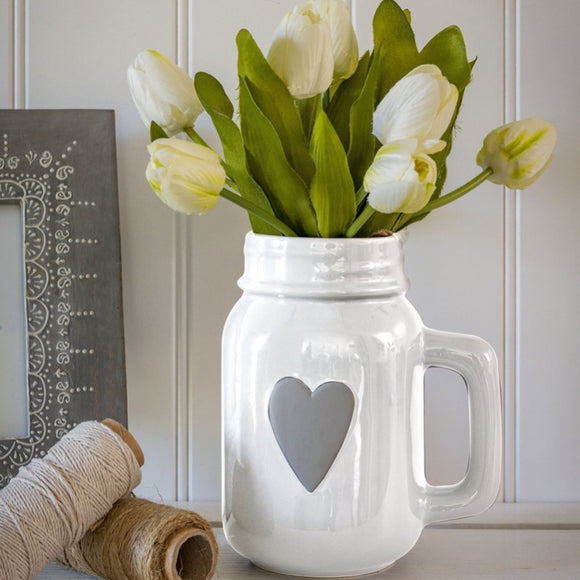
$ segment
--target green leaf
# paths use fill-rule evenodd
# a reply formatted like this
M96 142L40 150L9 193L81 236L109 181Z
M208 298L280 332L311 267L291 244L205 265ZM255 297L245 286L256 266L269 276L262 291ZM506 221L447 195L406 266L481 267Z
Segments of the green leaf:
M274 216L274 212L265 193L248 172L246 154L240 129L232 119L233 111L233 105L218 80L206 73L202 72L196 74L194 81L197 94L204 108L212 120L221 141L224 153L226 173L234 182L239 193L246 199ZM278 235L279 231L255 216L249 216L253 231L261 234Z
M377 100L377 104L393 85L404 76L418 64L418 51L416 45L414 33L407 14L394 0L383 0L376 11L373 20L374 51L373 58L377 58L380 62L380 73Z
M458 86L458 100L455 112L448 128L441 138L447 144L443 150L432 156L437 165L437 180L435 189L431 199L436 199L441 195L447 176L447 170L446 161L452 149L456 123L464 96L465 89L471 78L471 73L476 61L468 62L462 36L460 30L455 27L450 27L439 34L426 46L422 54L429 45L440 46L446 45L448 53L439 50L439 62L434 62L446 76L450 75L449 80ZM429 214L423 214L422 219ZM439 36L440 40L434 41Z
M465 90L460 90L459 95L458 102L455 113L446 132L441 137L446 143L445 149L431 156L437 165L437 179L431 199L436 199L441 196L447 175L447 169L446 160L451 151L453 142L455 124L458 114L463 96ZM369 236L378 231L384 229L390 229L392 224L396 222L397 214L382 214L377 211L360 230L359 235L364 236ZM406 227L427 217L428 213L422 213L419 210L418 217L414 217L405 223Z
M194 78L194 82L197 94L205 110L210 108L214 111L233 119L234 107L232 103L220 82L216 78L209 74L204 72L198 72ZM199 94L200 90L203 94Z
M238 34L236 40L238 51L238 74L240 78L245 78L254 101L263 114L270 122L278 135L289 162L302 178L306 184L309 184L314 173L314 165L309 155L307 142L304 132L301 119L292 97L284 83L272 69L248 30L242 29Z
M322 101L319 94L316 96L296 101L296 107L300 116L306 141L309 142L311 137L312 130L318 114L322 106Z
M379 60L372 59L369 71L362 90L350 109L350 118L349 122L350 134L348 153L348 159L350 170L354 183L355 189L358 190L362 184L363 178L374 157L378 141L372 133L372 118L375 108L376 94L379 81Z
M463 90L469 83L471 79L471 67L467 57L466 47L461 30L456 26L450 26L440 32L430 40L420 53L419 58L420 64L433 64L437 65L450 82L454 84L459 91Z
M396 221L398 214L384 214L379 212L375 212L360 230L357 234L357 237L369 237L379 231L384 230L390 230L390 226Z
M319 231L322 237L338 237L343 235L356 216L356 206L354 185L350 173L347 157L341 142L325 112L321 110L314 125L310 147L310 151L316 166L316 170L310 189L310 195L316 214Z
M164 130L154 121L151 121L150 130L150 141L152 142L158 139L163 138L168 138L168 136Z
M446 161L452 147L455 124L462 100L465 88L471 80L471 70L474 64L468 62L464 40L460 29L454 25L443 30L433 37L420 53L417 52L413 33L410 24L410 14L400 10L393 0L383 0L378 9L373 23L377 55L372 55L381 61L380 69L383 80L378 90L380 100L393 84L419 64L436 64L451 83L457 86L459 92L458 105L449 127L442 137L447 146L433 157L438 169L436 188L431 199L440 197L447 175ZM370 235L376 231L393 226L397 221L397 214L381 214L377 212L369 220L361 230L359 235ZM422 219L428 214L423 214L407 223Z
M370 55L368 51L360 58L357 68L352 76L341 83L336 90L332 98L328 107L327 114L342 143L345 150L348 150L350 142L350 111L353 104L359 96L364 85L366 77L368 73L370 60Z
M434 64L438 66L447 79L458 88L458 101L454 115L448 128L441 138L447 144L443 150L432 156L437 165L437 180L431 200L441 197L447 176L447 168L446 161L452 149L455 126L463 98L465 89L471 80L471 73L476 60L469 62L467 58L467 51L461 30L456 26L450 26L441 31L430 40L420 53L418 61L422 64ZM406 226L424 219L429 213L418 212L416 217L412 217L406 222Z
M264 115L253 98L245 78L240 78L240 91L239 100L242 135L248 156L248 164L254 177L264 190L278 218L288 225L299 235L313 237L319 236L314 210L311 203L306 184L290 164L287 159L279 136L270 120Z
M455 130L455 125L461 106L464 95L465 88L459 90L458 101L454 115L448 128L441 138L446 144L444 149L436 154L432 155L433 159L437 165L437 179L431 200L439 198L442 194L447 176L447 167L446 162L452 148ZM386 228L396 220L396 214L381 214L376 212L360 231L360 235L370 235L379 230ZM404 227L425 219L430 212L424 213L420 210L415 216L405 216L408 221L405 222ZM475 64L475 60L469 63L470 72Z

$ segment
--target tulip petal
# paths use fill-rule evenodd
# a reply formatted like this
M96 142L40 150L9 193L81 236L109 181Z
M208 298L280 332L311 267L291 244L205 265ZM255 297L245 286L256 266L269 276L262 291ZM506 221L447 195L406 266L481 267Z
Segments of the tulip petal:
M148 146L151 158L146 170L146 176L153 190L163 202L176 211L188 214L206 212L214 206L224 185L226 177L219 155L207 147L187 141L175 138L158 139Z
M513 189L522 189L532 184L545 170L551 161L552 153L556 143L556 130L553 125L541 119L533 118L514 122L497 128L487 134L482 148L477 156L477 162L483 169L490 168L494 171L489 179L494 183L505 185Z
M169 168L161 185L160 194L161 199L170 207L175 210L188 215L195 214L201 215L212 209L216 204L223 185L223 181L220 174L213 165L205 165L201 163L195 165L182 161L173 163Z
M452 83L439 83L440 95L440 102L438 114L436 115L431 129L427 135L427 139L438 140L446 131L454 115L458 100L458 90Z
M379 149L372 164L366 174L364 182L366 191L370 191L369 187L380 182L395 180L401 180L408 170L414 166L413 154L416 148L416 139L387 144Z
M334 61L334 79L344 79L348 78L353 74L357 67L358 59L358 41L353 26L351 16L344 0L317 0L316 5L319 12L329 23Z
M421 142L425 141L429 134L439 106L439 92L438 83L429 74L417 74L405 77L404 82L397 83L379 104L373 116L373 133L382 144L403 139L416 138Z
M297 99L306 99L326 91L332 82L334 65L331 36L328 22L321 17L313 2L307 2L295 7L293 11L285 15L275 32L268 54L267 59L271 67L285 83L293 97Z
M193 80L184 70L180 68L159 52L152 50L146 50L139 54L127 73L127 77L131 93L137 109L146 126L150 127L151 121L155 121L168 135L173 135L181 131L187 126L192 126L203 109L195 91Z
M433 154L443 150L446 144L440 137L447 130L455 113L458 96L458 90L446 80L437 66L430 64L418 66L395 84L379 104L373 116L373 133L383 144L404 139L416 139L419 143L418 150Z
M219 156L216 152L205 146L178 138L169 138L167 139L159 139L147 146L148 152L155 157L158 163L166 166L172 163L177 157L181 156L190 157L204 162L219 163Z
M422 149L425 153L432 154L437 153L443 150L446 146L446 142L442 140L436 139L429 139L424 141L422 145Z
M370 192L368 200L369 205L379 212L389 214L398 212L405 213L412 213L421 209L427 203L423 201L426 194L426 185L417 182L407 181L400 181L396 182L387 182L383 183L377 188Z
M427 203L433 191L437 175L436 163L429 156L416 152L416 140L409 140L391 143L381 147L365 176L364 183L365 190L369 192L368 203L379 212L388 214L397 212L408 213L413 213L423 208Z

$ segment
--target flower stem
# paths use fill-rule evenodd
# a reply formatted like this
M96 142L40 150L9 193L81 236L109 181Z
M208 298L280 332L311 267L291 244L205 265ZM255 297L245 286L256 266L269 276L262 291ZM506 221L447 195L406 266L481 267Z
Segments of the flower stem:
M185 127L184 132L191 138L193 142L204 146L209 147L208 145L202 137L197 133L193 127Z
M344 235L348 238L354 237L360 230L369 219L374 215L375 211L368 203L360 214L349 227Z
M223 189L220 193L221 196L239 206L267 223L276 229L282 234L289 237L297 237L297 234L288 226L271 214L239 195L227 189Z
M404 223L404 215L406 214L400 213L399 213L395 219L393 223L389 229L394 232L399 231L397 230L401 229L399 224Z
M416 213L410 215L399 224L399 229L436 209L444 206L458 199L474 189L488 179L493 173L493 169L487 168L468 182L448 194L445 195L431 201L424 207Z
M330 102L330 87L329 89L323 93L322 94L321 99L323 111L327 109Z
M320 95L316 95L306 99L295 100L296 106L298 109L302 122L304 132L307 142L310 142L311 134L319 111L322 103L322 99Z
M367 193L364 188L364 186L361 186L359 190L356 193L356 206L359 207L361 203L366 199Z

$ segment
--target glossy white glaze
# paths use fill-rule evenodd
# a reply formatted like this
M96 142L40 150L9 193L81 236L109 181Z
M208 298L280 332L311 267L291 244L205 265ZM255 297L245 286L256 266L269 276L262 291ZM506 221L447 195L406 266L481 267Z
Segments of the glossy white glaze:
M223 520L226 537L235 550L262 568L300 576L348 576L369 573L389 566L412 548L427 523L479 513L492 503L499 489L501 460L501 428L500 395L496 357L490 346L477 337L427 330L405 296L407 281L403 272L402 237L348 240L269 237L249 234L245 242L246 268L239 284L245 292L228 317L223 338ZM310 493L297 478L276 441L268 415L268 403L275 384L283 377L296 377L313 390L331 380L347 385L356 397L352 423L336 459L317 488ZM471 424L471 464L464 480L453 486L428 486L424 476L423 375L428 365L454 369L465 378L469 393Z

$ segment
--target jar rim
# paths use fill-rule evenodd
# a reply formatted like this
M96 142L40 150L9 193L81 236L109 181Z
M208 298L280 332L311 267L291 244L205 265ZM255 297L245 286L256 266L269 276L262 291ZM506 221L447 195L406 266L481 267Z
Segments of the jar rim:
M398 234L383 237L363 238L299 238L250 233L246 235L244 248L245 264L244 273L237 284L246 292L283 296L328 297L382 296L404 293L408 287L408 281L403 271L403 253L402 248L407 236Z

